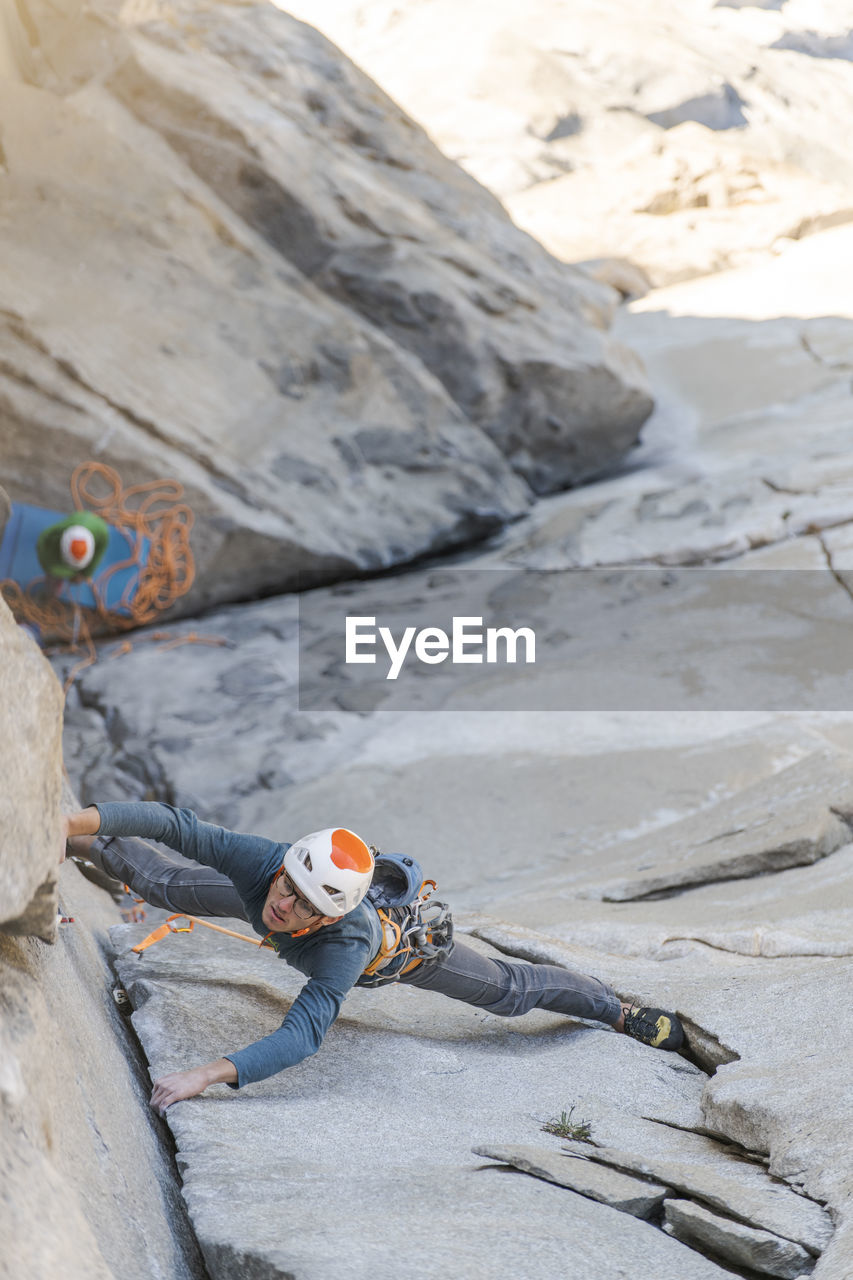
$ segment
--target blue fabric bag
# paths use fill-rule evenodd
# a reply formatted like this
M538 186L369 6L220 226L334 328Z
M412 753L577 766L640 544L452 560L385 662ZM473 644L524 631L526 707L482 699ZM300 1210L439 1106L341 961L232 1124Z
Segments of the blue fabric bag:
M418 898L424 879L423 871L419 863L411 857L396 853L377 853L375 857L375 868L372 881L366 896L375 907L385 909L408 905Z

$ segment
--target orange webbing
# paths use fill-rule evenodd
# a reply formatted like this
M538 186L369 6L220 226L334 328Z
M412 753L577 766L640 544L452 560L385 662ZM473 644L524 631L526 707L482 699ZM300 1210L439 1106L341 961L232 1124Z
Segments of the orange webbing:
M140 943L130 949L135 953L139 954L151 945L165 937L171 932L192 932L196 923L232 937L242 940L258 947L264 947L265 940L257 940L239 932L212 923L206 920L183 913L178 913L167 918L166 922L157 928ZM185 920L189 922L187 926L178 926L172 923L177 920Z
M168 935L170 931L169 924L165 923L157 928L150 934L139 944L132 949L135 953L140 953L147 948Z
M85 614L94 614L101 632L122 631L146 625L189 591L194 579L194 563L188 540L194 517L190 507L182 501L183 488L177 481L165 479L123 487L118 473L106 464L92 461L79 465L72 474L70 485L74 510L91 510L120 532L128 544L128 557L95 575L89 582L96 601L95 609L83 609L74 600L61 596L67 582L46 577L35 579L24 588L13 580L0 581L0 591L18 621L35 625L52 641L69 645L73 653L83 644L87 656L71 670L65 685L66 693L78 673L97 659L91 630ZM127 613L105 606L105 588L110 578L120 569L138 569L124 589L120 603ZM204 639L194 634L174 640L159 632L159 638L170 639L169 648L186 643L226 643L219 638ZM53 583L54 594L32 595L33 587ZM141 562L144 539L149 543L147 563ZM116 654L129 651L129 641Z
M401 937L401 929L387 913L381 909L377 908L377 913L383 926L381 946L377 954L364 971L364 975L369 976L376 972L381 964L395 956L410 951L409 947L399 949ZM386 943L385 928L386 924L390 926L394 934L394 941L390 946Z

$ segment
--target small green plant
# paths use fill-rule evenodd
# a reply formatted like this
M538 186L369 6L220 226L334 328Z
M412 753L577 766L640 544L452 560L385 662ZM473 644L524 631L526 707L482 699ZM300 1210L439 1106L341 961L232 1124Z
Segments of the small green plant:
M559 1119L552 1119L541 1126L543 1131L559 1137L573 1139L584 1142L590 1140L591 1134L591 1127L589 1123L584 1121L575 1121L573 1117L575 1109L574 1103L567 1112L563 1111Z

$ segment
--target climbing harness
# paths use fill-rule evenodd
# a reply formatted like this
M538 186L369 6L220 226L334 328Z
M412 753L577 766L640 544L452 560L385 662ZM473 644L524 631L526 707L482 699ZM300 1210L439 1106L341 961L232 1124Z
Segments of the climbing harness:
M374 987L396 981L424 961L448 952L453 946L453 925L450 910L446 904L431 899L437 887L435 881L423 878L421 866L415 859L397 853L383 854L372 848L375 859L375 872L367 896L377 911L383 928L383 941L379 951L358 980L356 985Z
M73 513L40 529L33 548L43 574L23 582L11 576L0 582L0 590L18 622L32 630L38 640L69 646L73 653L84 647L87 656L72 669L65 683L66 693L78 673L97 659L93 636L147 625L189 591L194 579L194 563L188 540L195 517L183 499L183 488L177 481L165 479L123 487L117 471L105 464L91 460L76 467L70 479ZM155 638L170 640L169 648L186 643L226 644L221 638L201 638L194 633L174 640L162 631ZM24 563L35 569L31 547L24 546ZM38 527L39 510L20 508ZM127 641L114 656L128 652L130 645ZM78 599L83 591L89 604Z
M422 882L417 898L408 904L388 909L376 907L383 929L383 941L379 951L357 981L358 986L375 987L396 981L426 960L434 959L450 950L453 942L453 923L448 904L430 900L437 886L434 881L427 879Z

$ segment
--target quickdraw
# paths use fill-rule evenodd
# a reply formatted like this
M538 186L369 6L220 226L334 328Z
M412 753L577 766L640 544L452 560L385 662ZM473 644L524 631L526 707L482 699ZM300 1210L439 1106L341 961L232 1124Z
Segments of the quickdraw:
M423 880L417 899L403 907L391 909L399 918L382 908L377 909L383 928L383 941L378 953L364 971L359 981L360 986L378 985L393 981L414 969L425 960L434 958L448 949L452 943L453 927L450 911L446 904L429 901L437 887L435 880ZM410 962L395 968L392 975L386 975L382 972L396 959L410 955Z

